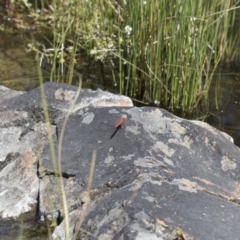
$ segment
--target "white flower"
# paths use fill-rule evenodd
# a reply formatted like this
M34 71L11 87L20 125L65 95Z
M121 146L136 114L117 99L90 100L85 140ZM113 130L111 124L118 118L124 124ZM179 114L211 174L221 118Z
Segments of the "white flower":
M90 50L90 55L95 55L97 52L96 48L92 48L94 49Z
M125 26L124 30L127 35L129 36L130 35L132 31L132 26L131 28L128 24L127 26Z
M196 17L191 17L190 20L192 22L196 21Z
M147 1L143 1L143 4L146 5L147 3Z

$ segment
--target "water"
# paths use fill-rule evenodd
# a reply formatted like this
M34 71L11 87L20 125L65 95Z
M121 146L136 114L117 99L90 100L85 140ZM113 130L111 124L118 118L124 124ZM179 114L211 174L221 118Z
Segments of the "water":
M11 34L7 34L0 31L0 67L1 71L0 78L0 84L12 89L20 90L22 91L31 89L39 85L38 78L36 73L37 71L35 59L33 54L26 54L26 44L28 40L23 38L23 37Z
M218 84L218 92L219 94L217 104L218 102L218 109L214 108L215 104L213 103L214 99L212 98L210 104L211 114L206 120L209 124L215 127L221 131L225 132L232 136L236 145L240 147L240 121L239 123L240 115L240 78L235 74L232 73L228 74L222 74L219 79L214 79L212 86L212 92L217 89L215 84Z

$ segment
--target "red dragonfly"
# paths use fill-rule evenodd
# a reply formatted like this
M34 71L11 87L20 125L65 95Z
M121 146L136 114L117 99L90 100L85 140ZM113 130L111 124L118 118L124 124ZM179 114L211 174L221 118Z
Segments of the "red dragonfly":
M113 138L113 137L122 126L126 121L127 117L127 115L123 114L120 119L119 119L115 125L116 130L114 132L111 136L110 139Z

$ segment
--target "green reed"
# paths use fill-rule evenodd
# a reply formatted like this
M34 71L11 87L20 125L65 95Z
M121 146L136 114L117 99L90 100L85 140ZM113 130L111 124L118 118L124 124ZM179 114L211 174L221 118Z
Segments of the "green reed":
M220 60L223 56L227 49L232 48L233 43L233 39L230 33L234 17L232 1L193 1L189 0L169 1L162 0L142 1L128 1L124 7L122 4L122 17L127 20L122 25L122 37L124 40L119 49L119 55L123 56L122 50L127 64L121 76L125 78L121 85L121 92L132 97L135 97L147 102L154 102L167 109L174 111L180 109L185 112L192 112L198 105L206 100L208 95L208 91L214 72ZM120 65L125 63L121 59Z
M53 56L52 81L58 81L60 75L64 75L62 68L68 66L67 77L64 81L72 83L73 70L76 63L76 48L84 49L87 55L103 63L105 67L112 72L114 81L108 85L118 84L120 93L141 101L163 107L173 112L179 112L191 113L198 107L203 105L208 98L208 94L211 81L217 69L219 62L234 55L234 50L239 34L232 35L235 17L236 1L230 0L195 1L189 0L130 0L70 0L66 2L55 0L53 4L53 15L54 19L51 24L54 38L53 43L54 52ZM67 45L72 47L72 53L68 54L60 49Z
M210 84L220 60L233 54L234 38L231 32L235 17L235 1L227 0L200 1L182 0L173 1L159 0L144 1L134 0L130 1L90 0L83 3L82 8L88 8L83 24L85 31L80 32L85 40L83 44L88 51L98 59L104 61L108 58L118 59L119 71L114 77L118 80L120 93L124 94L142 101L158 105L174 112L179 110L189 113L207 100Z

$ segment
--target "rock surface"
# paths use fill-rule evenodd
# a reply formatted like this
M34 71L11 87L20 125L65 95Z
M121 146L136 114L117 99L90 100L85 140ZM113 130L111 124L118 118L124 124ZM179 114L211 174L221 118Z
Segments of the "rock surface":
M53 238L65 239L65 219L70 221L69 232L71 238L87 239L181 239L239 239L240 231L238 225L240 218L240 197L239 178L240 150L231 141L229 137L208 125L179 118L162 109L146 107L139 108L133 107L130 99L101 91L82 90L70 116L67 115L78 88L64 84L45 83L45 88L49 114L50 124L45 124L44 113L39 88L17 96L1 100L0 109L0 218L18 218L24 213L37 212L42 219L57 218L58 224L53 233ZM110 138L115 130L114 124L123 114L127 115L126 123ZM62 200L65 195L68 208L68 218L64 217L63 204ZM94 167L94 174L90 185L89 170ZM59 184L64 185L64 193L62 198L61 188ZM52 140L52 147L48 143L49 135ZM55 159L51 153L55 150ZM9 193L13 197L9 202ZM69 117L66 123L65 116Z

